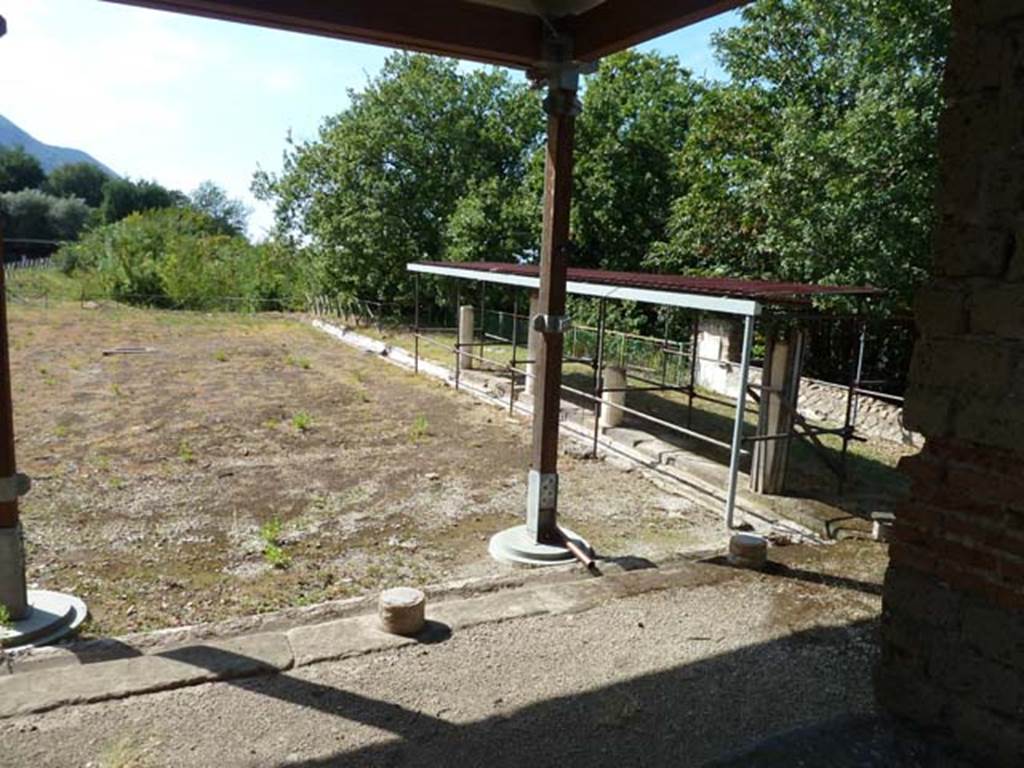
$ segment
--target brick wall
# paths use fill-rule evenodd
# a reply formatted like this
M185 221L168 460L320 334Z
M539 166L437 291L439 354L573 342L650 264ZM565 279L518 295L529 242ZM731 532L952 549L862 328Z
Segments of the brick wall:
M905 415L906 424L926 435L924 451L900 464L913 480L910 500L898 512L886 581L883 620L883 657L875 683L880 702L897 714L944 730L984 757L987 765L1024 766L1024 175L1024 0L954 0L954 35L945 82L947 105L940 124L941 174L932 282L918 297L916 312L922 338L915 349Z

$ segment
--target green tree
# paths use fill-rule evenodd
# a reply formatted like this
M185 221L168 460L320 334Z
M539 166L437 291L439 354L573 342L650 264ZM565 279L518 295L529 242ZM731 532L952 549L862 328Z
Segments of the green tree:
M223 188L211 181L207 180L200 183L198 187L190 193L189 200L192 208L209 216L221 225L222 231L226 234L240 234L245 231L250 213L248 207L240 200L229 197L227 193Z
M80 162L59 166L50 173L46 180L45 189L51 194L61 197L74 197L81 198L89 206L95 208L99 207L103 198L103 186L111 177L99 167L87 162Z
M35 189L24 189L17 192L0 193L0 213L4 221L4 237L49 240L75 240L83 229L90 215L90 210L83 200L76 198L59 198Z
M45 174L41 165L35 157L27 153L22 146L12 147L0 147L0 192L15 192L25 189L38 189L45 180Z
M870 282L893 291L888 307L903 310L927 270L936 172L936 125L942 102L940 86L949 31L949 0L762 0L744 9L741 24L715 37L716 51L733 81L711 89L699 102L686 142L675 160L686 191L675 203L667 239L647 261L652 268L827 282Z
M100 215L103 222L112 223L120 220L132 213L181 206L186 199L180 193L169 190L153 181L123 179L115 178L107 181L103 186L102 200L100 206Z
M317 140L300 144L289 142L281 174L258 173L253 183L257 197L274 202L279 233L296 242L308 243L317 264L319 279L326 289L357 296L401 301L409 297L411 282L404 268L407 261L444 257L473 258L485 252L483 247L466 248L460 234L448 249L449 234L472 232L495 258L513 258L533 232L512 238L480 232L483 225L500 228L502 221L520 220L511 208L540 136L541 116L537 96L499 70L461 72L454 61L411 54L394 54L363 92L349 92L350 107L324 122ZM493 218L496 206L504 212ZM464 196L477 198L460 204Z
M575 175L573 239L578 248L575 264L619 270L639 270L654 243L665 239L673 202L683 191L682 181L673 164L673 156L681 150L687 136L692 108L700 90L674 57L627 51L603 58L595 74L587 77L582 100L583 109L578 121L577 156Z

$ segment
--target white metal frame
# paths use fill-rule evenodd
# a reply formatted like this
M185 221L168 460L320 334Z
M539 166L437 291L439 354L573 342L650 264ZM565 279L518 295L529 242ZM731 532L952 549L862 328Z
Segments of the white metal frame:
M604 299L623 300L704 311L743 317L744 335L741 355L740 384L736 405L731 445L725 508L725 519L728 529L733 527L742 443L744 418L755 319L761 312L761 305L757 300L620 286L577 281L567 281L568 294L589 296ZM540 283L539 277L443 265L416 263L407 263L407 270L411 272L513 286L537 290Z

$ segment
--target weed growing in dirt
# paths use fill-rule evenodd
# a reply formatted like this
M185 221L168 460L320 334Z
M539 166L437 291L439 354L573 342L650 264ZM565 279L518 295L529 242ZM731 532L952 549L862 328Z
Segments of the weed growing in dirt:
M298 367L304 370L307 370L311 368L311 361L306 357L302 356L296 357L289 355L286 359L286 364L289 365Z
M68 426L63 425L57 425L54 429L54 436L58 438L63 438L67 436L69 432Z
M429 423L427 418L421 414L416 416L410 429L410 442L417 443L429 435Z
M14 625L9 610L6 605L0 603L0 628L8 628Z
M115 383L111 385L111 391L115 396L120 397L122 393L120 386Z
M102 754L99 761L99 768L142 768L148 764L146 757L147 750L139 744L131 737L123 737L107 747Z
M265 559L272 567L280 569L286 568L291 562L290 556L285 552L280 543L280 537L283 527L281 522L278 518L274 518L262 525L259 534L264 544L263 554Z
M268 429L273 430L277 429L280 425L280 423L277 419L269 418L263 422L263 426Z
M227 362L228 358L227 354L222 349L215 354L215 359L219 362Z
M304 411L300 411L292 417L291 422L294 427L301 432L309 430L312 426L312 418L308 412Z
M187 441L183 440L179 442L178 451L178 456L184 463L191 463L195 461L195 455L193 450Z

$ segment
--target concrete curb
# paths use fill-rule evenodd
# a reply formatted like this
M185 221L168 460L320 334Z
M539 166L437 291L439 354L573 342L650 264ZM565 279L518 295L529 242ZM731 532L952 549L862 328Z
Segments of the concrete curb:
M278 673L316 663L337 660L443 639L450 633L479 625L528 617L586 611L606 601L656 591L713 584L734 577L736 572L707 564L683 563L668 569L650 569L500 591L478 597L442 602L427 608L428 630L416 639L391 635L379 630L375 616L367 614L284 630L200 643L120 660L24 672L0 678L0 720L67 707L198 685L211 682Z

